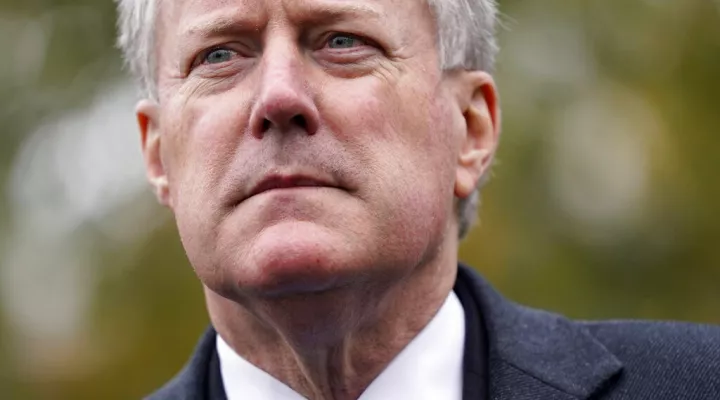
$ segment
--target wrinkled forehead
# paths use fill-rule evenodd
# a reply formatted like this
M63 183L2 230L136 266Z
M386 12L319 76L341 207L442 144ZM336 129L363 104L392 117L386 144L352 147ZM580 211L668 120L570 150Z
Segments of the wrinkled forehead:
M206 30L233 24L250 24L255 29L261 29L264 25L282 20L288 23L309 21L320 24L329 23L340 20L373 21L382 23L389 29L393 29L406 34L413 29L425 29L429 32L433 32L433 21L426 1L422 0L156 0L163 3L159 10L159 35L174 35L193 34Z
M155 0L159 6L162 2L162 9L170 14L185 11L195 13L204 13L216 11L221 9L230 10L240 9L249 12L265 11L271 7L280 7L289 12L295 9L310 9L354 8L369 7L382 8L388 11L414 8L428 4L423 0Z

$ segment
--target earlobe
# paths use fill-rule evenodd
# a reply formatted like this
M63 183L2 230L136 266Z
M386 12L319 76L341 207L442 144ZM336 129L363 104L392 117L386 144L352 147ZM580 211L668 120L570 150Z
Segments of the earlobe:
M153 188L156 196L160 204L171 207L168 181L161 153L161 146L162 138L159 123L159 107L156 102L149 100L141 100L136 107L136 113L141 135L141 145L145 166L147 179Z
M463 113L465 130L458 159L455 187L455 196L465 198L471 195L475 189L480 179L490 167L499 139L499 109L497 103L497 93L493 79L489 74L479 71L467 71L463 77L462 82L464 90L460 91L461 98L459 104L463 105Z

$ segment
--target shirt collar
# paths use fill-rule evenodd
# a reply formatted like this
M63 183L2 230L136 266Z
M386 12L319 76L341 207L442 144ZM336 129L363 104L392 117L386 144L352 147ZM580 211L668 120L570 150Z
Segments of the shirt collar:
M465 318L462 305L453 291L448 297L437 313L417 336L397 355L380 375L375 379L358 400L382 400L390 398L397 398L398 393L402 393L404 398L420 400L433 400L437 399L460 400L462 396L462 382L465 333ZM262 400L302 400L303 397L281 382L241 357L218 335L217 344L222 380L228 400L247 398Z

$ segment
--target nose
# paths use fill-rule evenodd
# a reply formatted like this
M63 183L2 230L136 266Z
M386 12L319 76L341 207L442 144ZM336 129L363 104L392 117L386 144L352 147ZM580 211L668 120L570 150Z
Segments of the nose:
M291 49L287 47L275 50L267 48L262 61L262 76L260 84L260 92L250 117L250 125L252 133L255 137L260 138L272 131L283 133L295 131L313 135L317 132L319 125L319 115L304 72L301 57L295 49Z

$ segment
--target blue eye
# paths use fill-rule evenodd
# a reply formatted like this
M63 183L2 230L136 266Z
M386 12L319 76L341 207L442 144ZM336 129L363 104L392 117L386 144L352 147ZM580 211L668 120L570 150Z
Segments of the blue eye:
M362 41L355 37L351 35L345 34L337 34L330 37L328 41L328 47L340 49L345 48L351 48L363 43Z
M209 64L217 64L229 61L233 58L234 52L230 50L224 49L216 49L206 54L204 61Z

